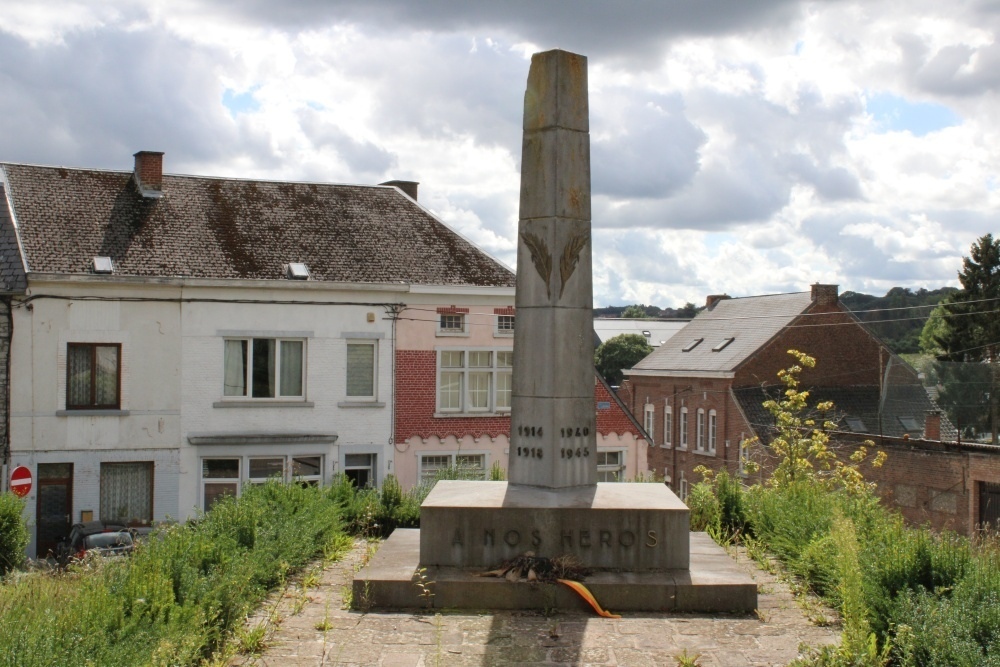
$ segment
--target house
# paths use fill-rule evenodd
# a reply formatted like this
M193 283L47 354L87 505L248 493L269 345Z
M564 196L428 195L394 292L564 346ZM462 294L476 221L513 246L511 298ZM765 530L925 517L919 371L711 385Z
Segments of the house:
M650 467L665 475L683 499L690 483L701 480L693 471L699 465L741 476L746 474L741 461L748 455L741 443L754 435L769 443L775 422L760 404L782 390L776 373L794 363L787 351L795 348L817 358L816 368L805 368L800 376L803 387L810 389L812 403L831 399L837 407L832 419L847 440L907 441L927 438L954 439L955 428L942 417L920 383L915 371L895 355L839 301L837 286L816 284L807 292L736 298L708 296L706 309L666 343L625 373L628 379L624 392L634 411L641 415L654 445L649 455Z
M444 305L439 294L412 294L397 323L395 421L393 442L396 474L405 489L433 480L441 469L455 467L466 468L465 474L485 478L495 462L505 471L508 465L514 329L516 321L513 290L488 294L480 290L475 294L453 297L452 302ZM629 480L647 469L646 455L648 447L641 427L620 400L595 371L595 409L597 413L598 470L600 481Z
M10 406L0 423L9 427L1 450L5 468L24 464L36 478L26 509L32 537L29 555L46 554L76 521L91 519L118 520L134 525L188 517L209 508L216 499L272 477L321 485L341 471L361 484L378 483L392 470L394 371L400 314L430 298L445 303L513 296L514 275L416 203L416 183L394 182L377 186L279 182L163 174L163 153L137 152L132 172L0 164L0 332L9 348L9 371L1 375Z

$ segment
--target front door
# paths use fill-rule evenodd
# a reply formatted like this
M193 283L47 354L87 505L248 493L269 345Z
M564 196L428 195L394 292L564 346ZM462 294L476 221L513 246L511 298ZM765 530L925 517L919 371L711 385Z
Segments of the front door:
M58 542L68 536L71 528L72 506L72 487L73 463L39 463L37 469L38 485L36 515L37 532L36 537L37 546L36 555L41 558L55 554Z

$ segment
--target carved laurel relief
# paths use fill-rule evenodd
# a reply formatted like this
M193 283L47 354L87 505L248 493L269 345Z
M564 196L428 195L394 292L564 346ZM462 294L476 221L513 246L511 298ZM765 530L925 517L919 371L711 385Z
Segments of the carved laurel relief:
M547 297L551 298L550 278L552 269L552 257L546 245L542 239L535 235L530 233L523 233L521 236L530 253L533 264L546 285L547 291Z
M566 284L577 266L581 252L588 242L588 235L584 234L575 234L569 241L564 248L560 260L560 274L562 283L560 289L559 297L562 297Z

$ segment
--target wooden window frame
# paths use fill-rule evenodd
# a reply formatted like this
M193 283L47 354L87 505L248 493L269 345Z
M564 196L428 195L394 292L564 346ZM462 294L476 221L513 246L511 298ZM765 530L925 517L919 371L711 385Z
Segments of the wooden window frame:
M66 367L66 410L121 410L122 343L108 343L68 342L67 346ZM96 396L97 360L97 351L98 347L112 347L117 349L116 378L116 402L112 404L97 404L93 402ZM90 387L90 402L83 404L71 404L70 350L74 348L89 348L91 360Z

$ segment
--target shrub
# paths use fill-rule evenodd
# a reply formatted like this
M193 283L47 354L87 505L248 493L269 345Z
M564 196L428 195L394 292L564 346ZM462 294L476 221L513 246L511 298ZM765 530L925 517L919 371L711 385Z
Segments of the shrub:
M340 536L338 506L321 489L273 483L246 486L240 499L226 498L196 522L159 529L127 559L90 559L64 573L34 573L5 584L0 592L0 665L67 665L74 664L125 665L195 665L204 660L265 596L268 589L282 582L287 574L304 565Z
M694 484L691 488L686 499L686 503L690 511L690 530L695 531L706 531L713 535L719 530L721 517L720 502L716 496L712 483L708 481L704 481Z
M25 550L29 541L29 533L22 515L25 502L12 493L1 493L0 498L0 576L22 565L25 558Z

